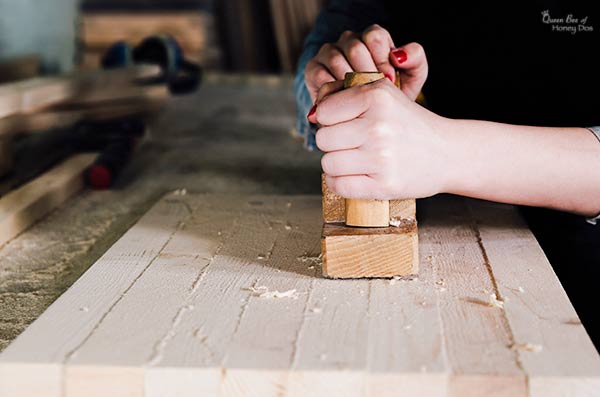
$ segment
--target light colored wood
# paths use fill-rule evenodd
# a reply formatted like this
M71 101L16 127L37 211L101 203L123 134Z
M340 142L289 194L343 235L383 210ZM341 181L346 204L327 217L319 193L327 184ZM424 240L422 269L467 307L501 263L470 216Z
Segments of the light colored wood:
M418 239L416 221L404 223L398 227L372 228L352 228L339 224L326 223L323 227L322 240L323 266L323 275L332 278L390 277L414 275L418 273Z
M545 288L565 295L531 233L523 226L513 206L483 208L492 213L480 217L480 203L458 198L440 197L423 202L421 270L418 278L391 280L334 280L319 278L320 196L183 195L179 193L165 196L37 320L0 355L0 395L30 396L41 390L48 397L111 395L152 396L397 396L401 390L402 396L528 396L528 388L549 380L547 396L594 396L600 385L600 359L579 323L570 322L574 338L563 338L561 346L549 342L540 353L512 350L509 339L529 323L536 331L540 321L555 324L575 312L564 298L523 304L508 299L503 310L487 305L488 292L504 271L515 274L521 287L537 296ZM511 261L490 259L492 272L485 265L477 233L485 246L490 243L520 249L515 255L526 251L522 266L513 266ZM296 289L295 293L281 298L260 297L261 286L280 293ZM545 355L519 368L516 355ZM560 339L563 329L544 327L547 340ZM526 272L530 266L540 271L537 279ZM507 259L516 259L509 250L504 250Z
M96 159L96 154L79 154L71 157L32 181L0 198L0 246L16 236L51 211L70 197L84 186L83 171Z
M322 209L324 222L329 223L345 223L345 199L342 197L332 192L325 183L324 173L322 176ZM413 199L407 199L405 200L389 200L389 216L390 222L394 224L406 220L416 220L416 201Z
M361 199L347 199L345 201L345 222L347 226L370 227L384 227L389 226L389 221L390 217L389 210L389 201L385 200ZM374 82L386 77L383 73L375 72L353 72L345 74L344 88L349 88Z
M390 213L389 212L389 200L363 199L345 199L345 222L347 226L362 227L385 227L389 226Z
M12 115L32 112L61 102L82 103L98 102L123 99L130 99L137 96L145 96L148 90L165 89L161 88L135 86L140 79L155 76L160 72L160 67L153 65L142 65L134 67L121 69L82 72L56 77L42 77L25 80L18 82L0 85L0 118Z
M600 387L597 382L598 357L586 353L590 348L589 339L558 280L539 245L526 243L532 238L522 219L509 206L487 203L470 203L468 207L477 226L482 249L493 271L497 290L510 309L505 311L506 320L511 326L511 342L519 346L531 345L540 352L533 353L524 348L518 349L515 353L523 369L531 378L528 385L530 396L535 397L576 395L587 396L599 395ZM532 311L540 314L529 317L522 315ZM561 360L554 359L555 355L565 357Z

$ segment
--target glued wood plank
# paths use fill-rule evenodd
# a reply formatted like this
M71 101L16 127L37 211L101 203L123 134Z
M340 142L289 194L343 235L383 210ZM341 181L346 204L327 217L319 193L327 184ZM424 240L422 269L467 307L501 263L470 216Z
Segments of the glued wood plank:
M529 377L529 395L533 397L572 396L594 396L600 394L600 382L596 375L600 372L600 357L590 353L594 348L574 309L539 245L535 243L535 238L516 212L505 206L486 202L469 205L480 234L481 244L494 276L494 282L500 296L505 301L507 321L510 323L515 352L521 365Z
M95 161L97 155L96 153L74 155L30 182L0 198L0 246L25 230L65 201L74 194L83 188L85 184L83 176L83 171Z
M505 247L532 246L525 263L542 269L538 283L560 289L536 243L509 206L474 222L468 206L478 218L479 201L468 205L463 198L442 197L425 201L421 207L421 270L418 278L383 280L334 280L319 278L320 196L233 196L229 195L167 195L113 246L96 264L0 355L0 395L7 390L16 395L35 395L30 376L38 376L50 396L130 395L135 396L372 396L467 396L476 395L509 396L529 395L547 373L552 386L572 396L593 389L600 375L595 365L597 354L584 334L566 342L578 355L565 355L563 347L547 344L549 358L561 357L561 364L519 360L510 343L531 320L535 333L538 326L533 317L559 317L573 309L562 298L551 302L560 309L541 304L533 311L522 310L507 300L503 309L489 304L489 293L498 279L491 246L487 248L489 267L479 241ZM525 237L503 245L503 236L511 236L511 230ZM521 280L524 265L509 269ZM500 225L483 221L496 216L504 222Z
M448 388L449 396L464 397L485 395L490 396L527 396L526 374L517 359L516 353L510 348L512 341L511 331L503 309L492 304L491 295L495 296L494 286L478 241L476 228L470 216L464 199L456 197L444 197L444 205L434 206L426 206L419 214L421 222L429 226L420 231L420 248L435 271L437 282L445 289L439 301L446 344L446 353L452 372Z

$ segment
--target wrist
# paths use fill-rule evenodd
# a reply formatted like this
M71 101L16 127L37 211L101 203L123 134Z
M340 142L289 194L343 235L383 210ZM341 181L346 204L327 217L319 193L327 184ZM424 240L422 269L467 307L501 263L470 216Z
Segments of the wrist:
M470 163L469 157L470 143L465 139L466 134L462 133L465 128L465 120L460 120L440 117L436 126L439 136L441 137L444 163L441 173L441 180L440 193L462 194L467 188L467 174L468 168L465 164Z

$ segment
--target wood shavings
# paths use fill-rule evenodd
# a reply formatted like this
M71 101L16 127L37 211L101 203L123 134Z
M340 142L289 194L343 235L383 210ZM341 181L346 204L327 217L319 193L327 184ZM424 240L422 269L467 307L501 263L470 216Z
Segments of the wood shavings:
M395 217L390 219L389 224L390 226L397 227L402 227L414 222L415 222L415 219L410 217L406 217L402 218L399 217Z
M309 310L311 311L309 312L317 314L322 312L322 308L318 307L315 307Z
M180 195L182 196L187 194L187 190L184 188L180 188L182 189L178 189L173 192L174 195Z
M298 261L304 264L309 264L308 269L312 269L316 266L322 266L322 253L317 256L309 256L306 254L296 258Z
M394 285L399 281L418 281L418 277L414 275L411 275L407 276L394 276L386 282L390 285Z
M519 286L518 289L518 290L520 293L524 293L525 291L523 287Z
M542 351L543 350L543 346L538 344L526 343L515 343L510 346L511 351L512 350L517 350L530 352L534 353L538 353Z
M272 291L269 291L268 287L264 286L259 286L257 287L250 287L244 290L250 291L252 296L268 299L289 298L294 299L298 299L299 294L296 289L293 289L286 291L281 292L276 290Z
M83 312L88 312L89 310L89 308L85 306L82 307L81 306L79 310Z
M504 307L504 301L497 298L496 294L490 294L489 299L489 306L493 307L497 307L503 309Z

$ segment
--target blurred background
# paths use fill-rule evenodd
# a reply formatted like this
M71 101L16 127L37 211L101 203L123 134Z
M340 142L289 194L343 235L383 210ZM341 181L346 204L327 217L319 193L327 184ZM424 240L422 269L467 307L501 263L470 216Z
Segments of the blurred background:
M101 56L111 44L122 39L135 45L143 38L156 33L166 33L175 37L182 47L187 58L200 64L205 70L262 73L292 73L301 49L303 39L309 30L325 0L84 0L83 0L0 0L0 63L19 60L31 68L41 67L44 73L66 72L74 69L97 67Z

